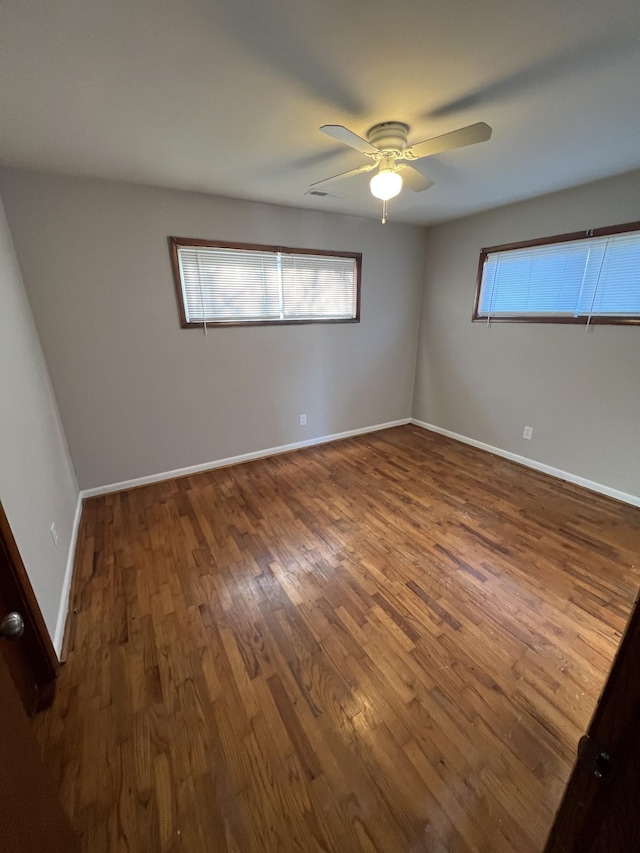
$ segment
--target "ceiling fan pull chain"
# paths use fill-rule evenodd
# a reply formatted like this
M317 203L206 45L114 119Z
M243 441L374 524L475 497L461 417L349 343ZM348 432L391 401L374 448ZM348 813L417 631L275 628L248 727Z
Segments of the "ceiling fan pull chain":
M383 207L382 220L382 224L385 224L387 220L387 201L383 199Z

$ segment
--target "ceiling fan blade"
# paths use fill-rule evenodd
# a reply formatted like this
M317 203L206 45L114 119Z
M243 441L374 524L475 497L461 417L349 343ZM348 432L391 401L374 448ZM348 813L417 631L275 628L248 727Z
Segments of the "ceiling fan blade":
M380 150L367 141L345 127L341 125L324 125L319 129L324 133L338 141L364 154L377 154Z
M406 162L401 165L397 168L400 170L404 185L405 185L415 192L421 192L428 189L434 185L434 181L423 175Z
M491 137L492 128L484 122L479 122L443 135L410 146L410 151L418 159L462 147L486 141Z
M372 162L358 168L350 170L310 184L310 187L315 187L327 183L351 177L361 173L370 171L376 168L378 164L376 162Z

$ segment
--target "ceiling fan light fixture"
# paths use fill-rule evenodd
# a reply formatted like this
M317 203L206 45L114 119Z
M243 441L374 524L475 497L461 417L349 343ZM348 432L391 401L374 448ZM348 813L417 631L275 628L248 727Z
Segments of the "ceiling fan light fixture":
M373 196L383 201L387 201L397 196L400 192L403 185L402 176L392 169L385 169L380 171L371 178L370 185L370 189Z

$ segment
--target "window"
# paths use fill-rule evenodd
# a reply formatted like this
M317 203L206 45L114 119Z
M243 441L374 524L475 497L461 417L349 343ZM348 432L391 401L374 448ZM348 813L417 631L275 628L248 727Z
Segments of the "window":
M187 329L223 325L248 325L328 322L359 322L361 254L242 244L235 244L169 237L170 251L182 326Z
M630 224L485 249L481 251L473 319L480 321L590 323L627 323L640 324L640 221Z

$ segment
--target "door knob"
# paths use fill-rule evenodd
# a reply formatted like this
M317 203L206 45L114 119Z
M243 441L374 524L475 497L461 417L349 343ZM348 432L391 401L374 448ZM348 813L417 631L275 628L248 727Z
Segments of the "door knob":
M24 621L19 612L11 612L5 616L0 623L0 636L10 640L18 639L24 634Z

